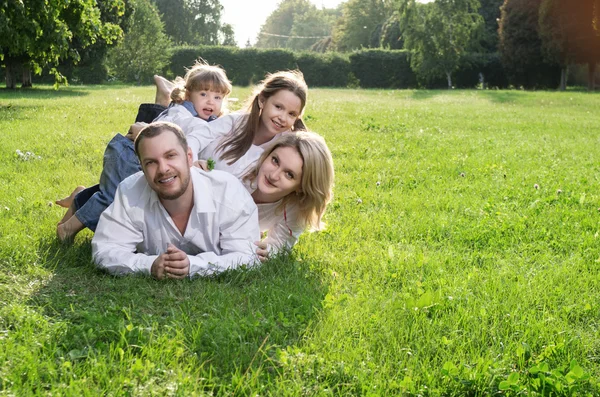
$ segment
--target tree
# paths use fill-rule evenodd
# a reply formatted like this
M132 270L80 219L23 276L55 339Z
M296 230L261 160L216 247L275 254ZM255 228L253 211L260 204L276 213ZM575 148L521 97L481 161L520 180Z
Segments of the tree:
M171 45L170 41L164 32L164 26L154 6L147 0L135 0L131 3L135 6L129 22L129 29L125 34L124 39L115 47L109 50L107 62L111 70L120 80L139 84L151 81L154 74L162 70L169 60L169 49Z
M219 0L153 0L161 15L165 26L165 32L175 43L195 45L201 44L210 45L218 45L226 41L231 44L230 38L233 37L233 26L221 23L221 16L223 8Z
M335 17L330 15L322 10L312 8L303 14L297 15L294 19L293 25L290 34L291 36L287 43L287 47L296 50L304 50L309 49L318 41L331 36Z
M228 24L223 24L220 30L220 44L223 46L233 46L233 47L237 46L237 43L236 43L234 30L232 25Z
M449 89L452 88L452 75L459 67L461 59L477 37L483 22L481 17L478 13L479 4L478 0L440 0L427 4L418 4L413 0L408 0L401 7L402 16L401 27L405 41L405 48L411 50L411 67L416 74L422 77L430 79L445 75Z
M3 1L0 10L0 60L6 68L6 88L16 88L16 72L22 68L24 86L31 86L31 71L39 75L44 67L51 66L50 72L55 75L57 82L64 79L56 69L59 62L69 58L77 62L80 56L75 47L86 48L99 40L104 40L109 43L121 36L122 30L117 24L109 22L102 23L100 11L93 1L87 0L22 0L18 1ZM123 12L124 4L122 0L104 0L104 6L108 9L114 9L117 14Z
M542 51L542 44L538 30L538 17L541 0L505 0L501 10L501 16L499 32L500 43L499 50L503 66L511 83L516 86L522 86L526 88L533 88L558 87L560 68L557 63L545 60Z
M600 0L579 0L575 7L572 1L558 0L542 0L539 10L539 30L542 42L542 48L545 55L549 60L560 64L562 69L560 89L565 91L568 66L575 63L582 64L588 64L588 89L593 90L595 85L594 79L596 63L600 62L600 28L598 24L600 19Z
M400 27L400 17L396 11L383 23L379 40L379 46L384 48L395 49L404 49L404 41L401 34Z
M316 7L308 0L283 0L279 4L278 8L269 15L264 25L262 25L255 46L259 48L287 48L289 37L291 35L295 19L311 11L316 10Z
M479 14L483 17L484 25L480 43L483 50L488 53L493 53L498 50L499 38L498 31L499 27L498 23L501 15L500 9L503 3L503 0L480 0L480 5Z
M338 20L334 28L333 39L336 48L340 51L349 51L366 47L379 47L379 41L372 38L379 37L377 33L381 33L381 27L394 12L394 1L390 0L349 0L342 4L342 15Z

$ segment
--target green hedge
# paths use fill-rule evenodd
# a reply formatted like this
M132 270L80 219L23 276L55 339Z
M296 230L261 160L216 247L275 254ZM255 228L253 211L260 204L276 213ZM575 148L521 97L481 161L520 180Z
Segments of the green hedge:
M304 73L307 83L312 86L348 86L349 62L347 58L337 54L302 53L297 54L291 51L279 49L269 50L263 50L251 48L243 49L227 47L201 46L199 47L181 47L175 48L166 75L171 78L185 74L185 68L191 66L198 57L202 58L211 64L221 65L234 85L244 86L256 83L264 78L267 73L283 70L299 69Z
M416 76L410 67L409 58L409 52L405 50L391 50L369 49L355 52L350 55L350 67L353 74L358 80L361 87L368 88L413 88L417 86Z
M354 52L348 55L339 53L296 52L280 49L265 49L212 46L181 46L173 49L169 65L163 71L156 71L171 79L177 76L183 76L188 68L200 57L209 63L221 65L234 85L243 86L255 84L264 78L266 74L280 70L300 69L304 74L307 84L311 87L344 87L357 85L364 88L394 88L398 89L422 87L443 89L447 87L445 75L425 81L417 78L410 67L409 52L402 50L367 49ZM469 54L463 58L459 70L453 74L453 85L458 88L474 88L480 84L480 73L489 88L505 88L510 85L499 55L495 54ZM90 84L103 83L108 80L107 70L100 58L101 54L94 54L75 66L64 64L59 66L59 70L68 78L70 83ZM52 83L54 78L45 72L42 76L33 76L34 82Z

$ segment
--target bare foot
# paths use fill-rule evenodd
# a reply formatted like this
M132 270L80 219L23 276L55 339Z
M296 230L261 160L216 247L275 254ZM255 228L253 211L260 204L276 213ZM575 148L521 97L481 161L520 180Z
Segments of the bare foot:
M65 208L69 208L71 205L75 196L80 192L85 189L85 188L86 187L81 185L76 187L70 195L62 199L56 200L55 202L56 204Z
M154 75L154 81L156 86L155 103L162 105L166 107L170 104L171 100L170 96L175 84L161 76L157 75Z
M67 244L72 244L77 233L85 228L85 225L82 224L76 216L71 216L68 220L63 223L59 223L57 226L57 237L60 242Z

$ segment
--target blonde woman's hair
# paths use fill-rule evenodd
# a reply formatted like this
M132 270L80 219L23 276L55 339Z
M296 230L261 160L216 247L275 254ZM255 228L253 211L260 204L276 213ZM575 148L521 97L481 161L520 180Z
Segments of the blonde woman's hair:
M247 114L239 120L234 129L220 144L217 150L222 152L220 158L232 164L240 158L250 149L256 133L260 125L260 120L261 110L259 104L259 99L265 100L282 90L290 91L300 99L301 103L300 113L292 129L296 131L306 130L306 127L301 118L307 100L308 88L304 79L302 72L298 70L291 71L281 71L268 75L254 90L253 94L247 102Z
M299 211L300 222L306 228L312 231L321 230L324 226L322 219L327 206L333 197L334 167L331 153L324 139L316 133L307 131L300 131L292 133L284 133L273 142L263 153L255 166L243 179L253 182L256 178L261 165L266 161L274 150L281 147L289 147L294 148L303 160L300 190L298 193L293 192L283 198L278 210L282 211L287 204L297 204Z
M176 103L180 104L186 99L186 92L207 91L214 91L222 94L224 99L232 92L232 85L226 75L225 71L220 66L208 65L203 59L198 59L192 68L187 70L184 78L178 77L174 80L175 86L171 93L171 100ZM220 116L226 113L226 100L224 100L221 111Z

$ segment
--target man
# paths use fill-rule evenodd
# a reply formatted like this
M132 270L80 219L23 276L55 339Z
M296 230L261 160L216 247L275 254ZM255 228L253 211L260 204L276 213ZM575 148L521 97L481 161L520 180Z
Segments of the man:
M164 121L148 125L141 131L135 142L135 149L143 171L126 178L118 187L114 201L101 216L92 243L93 257L98 266L114 274L123 274L135 272L151 274L157 279L170 278L182 278L216 273L255 261L253 242L259 239L258 211L250 195L239 181L228 173L215 171L205 172L192 166L192 151L188 148L185 136L178 126Z

